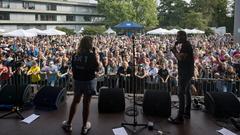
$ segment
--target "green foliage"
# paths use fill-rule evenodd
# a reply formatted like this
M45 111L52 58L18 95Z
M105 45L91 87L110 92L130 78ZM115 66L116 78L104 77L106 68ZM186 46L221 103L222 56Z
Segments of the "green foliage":
M207 28L207 20L203 17L202 13L198 12L190 11L192 12L190 12L186 14L185 15L183 20L182 25L184 28L197 28L203 30Z
M69 29L64 27L56 27L56 29L64 32L68 35L72 35L76 34L73 29Z
M94 35L101 34L106 30L104 26L86 26L84 29L83 34L88 35Z
M160 4L158 8L159 13L158 15L159 23L161 27L170 27L168 26L187 28L194 28L205 29L209 26L212 27L216 27L225 26L232 31L233 23L233 17L231 17L227 16L228 12L227 8L229 3L228 4L228 0L191 0L190 4L187 3L183 0L160 0Z
M158 22L157 17L157 9L156 0L110 0L112 1L106 0L98 0L98 7L97 7L99 12L104 14L106 18L105 17L105 21L106 25L111 26L115 25L123 21L133 21L141 24L148 27L156 26Z
M214 31L210 28L209 27L205 29L205 33L207 36L215 34L214 33Z
M184 18L183 18L185 14L188 10L188 5L185 1L181 0L161 0L158 9L159 13L158 15L159 19L159 23L161 27L176 26L182 27L182 23Z

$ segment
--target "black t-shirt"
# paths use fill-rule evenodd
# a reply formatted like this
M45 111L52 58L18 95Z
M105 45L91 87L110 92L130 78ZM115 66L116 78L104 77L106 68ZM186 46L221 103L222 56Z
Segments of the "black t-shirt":
M162 68L158 70L158 75L164 79L165 80L169 74L169 73L167 69L162 69Z
M61 66L60 70L59 70L61 74L63 74L67 72L68 68L68 66Z
M82 81L89 81L95 78L95 72L98 71L99 67L96 57L94 53L87 52L87 53L78 54L74 54L72 58L72 67L73 77L75 80Z
M119 67L117 73L118 75L123 74L131 74L132 72L132 70L129 66L125 71L124 67L120 66L122 67Z
M187 54L185 58L182 60L178 60L178 73L180 78L185 78L189 79L189 78L193 77L194 73L194 63L193 50L191 45L190 42L186 41L188 42L183 43L180 52L181 53Z

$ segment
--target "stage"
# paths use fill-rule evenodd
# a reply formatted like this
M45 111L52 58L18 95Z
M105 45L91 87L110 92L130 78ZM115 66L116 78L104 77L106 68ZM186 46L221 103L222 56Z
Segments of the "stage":
M66 104L59 109L55 111L42 111L31 109L23 111L22 114L26 117L34 113L41 115L38 119L31 124L26 124L21 122L17 119L15 114L4 119L0 119L0 135L63 135L67 134L61 129L61 122L67 118L67 114L69 110L70 104L72 100L72 96L68 96ZM233 126L218 122L208 114L200 110L192 110L192 115L190 120L186 120L183 125L173 125L167 122L167 118L162 118L146 116L143 115L141 107L139 107L139 114L137 120L140 123L146 123L149 121L153 121L155 126L154 127L155 129L163 131L165 135L219 135L216 131L222 128L222 126L226 126L229 129L237 134L240 134L240 132L236 132ZM97 101L99 100L95 96L92 101L91 108L90 120L92 124L92 128L89 133L89 135L113 135L112 127L113 128L121 127L121 122L132 122L133 118L125 115L124 113L112 114L99 114L98 111ZM73 130L72 135L79 135L81 130L81 111L82 105L81 103L78 109L77 114L73 121ZM136 133L138 135L156 135L157 131L156 130L150 131L146 128L145 128ZM132 104L126 98L126 107ZM133 134L131 131L126 129L129 135ZM1 115L5 112L0 112ZM173 113L177 113L174 110ZM130 126L129 129L133 129Z

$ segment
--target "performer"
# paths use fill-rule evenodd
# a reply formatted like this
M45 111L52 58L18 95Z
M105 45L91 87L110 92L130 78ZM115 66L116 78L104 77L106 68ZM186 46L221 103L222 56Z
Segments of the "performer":
M73 55L72 60L72 71L74 82L73 80L74 96L71 106L69 116L67 121L63 121L62 128L67 132L71 132L72 130L72 120L76 111L76 108L81 99L81 98L83 94L83 113L82 111L83 122L81 134L85 135L86 134L87 134L91 127L91 123L89 122L88 121L90 103L92 95L94 95L96 90L96 85L97 83L95 78L96 76L96 71L98 71L99 67L99 57L94 48L93 47L93 38L89 36L85 36L81 41L78 49L76 54Z
M191 45L189 41L187 41L187 35L185 31L179 31L177 34L177 41L171 51L172 51L178 61L178 80L179 86L178 91L179 105L178 115L174 118L171 117L167 120L170 122L174 124L181 124L184 122L184 118L189 119L190 119L191 111L191 95L190 90L191 80L194 74L194 65L193 50ZM182 46L179 49L180 51L177 50L179 44L180 45Z

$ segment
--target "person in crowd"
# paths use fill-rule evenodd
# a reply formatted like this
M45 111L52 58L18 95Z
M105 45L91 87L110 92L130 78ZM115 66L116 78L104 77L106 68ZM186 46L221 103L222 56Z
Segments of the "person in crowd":
M168 121L174 124L181 124L184 122L184 118L190 119L191 113L191 95L190 90L191 80L194 74L194 60L193 51L191 43L187 40L187 35L185 31L178 31L177 36L177 40L173 48L172 49L173 54L174 54L178 61L178 80L179 86L178 84L179 90L178 89L179 106L178 113L176 117L175 118L169 117Z
M63 121L62 126L62 127L65 131L70 132L72 131L72 121L76 111L76 108L81 99L82 95L83 97L83 113L82 111L83 120L81 133L84 135L88 133L91 128L91 123L87 121L89 116L90 110L90 106L91 98L96 92L96 87L97 83L95 77L96 79L96 72L98 71L99 67L99 57L98 53L96 53L94 48L93 45L93 38L89 36L84 36L81 41L78 49L76 53L72 57L72 72L73 76L74 96L71 106L69 116L67 121Z
M170 92L170 81L169 76L170 78L169 73L169 72L166 67L167 62L165 62L161 64L159 69L158 72L159 77L160 87L161 90Z
M126 90L128 82L130 81L130 77L132 73L132 69L129 65L127 61L123 61L122 66L119 67L117 73L117 74L119 77L119 79L118 84L120 88L125 88Z
M28 70L27 75L30 75L31 77L31 82L35 84L37 83L41 80L40 73L40 68L37 63L36 61L32 61L32 65L30 69Z
M53 87L54 87L56 82L58 78L59 71L57 65L55 65L53 61L50 61L49 64L47 72L47 79L48 85L49 85Z

